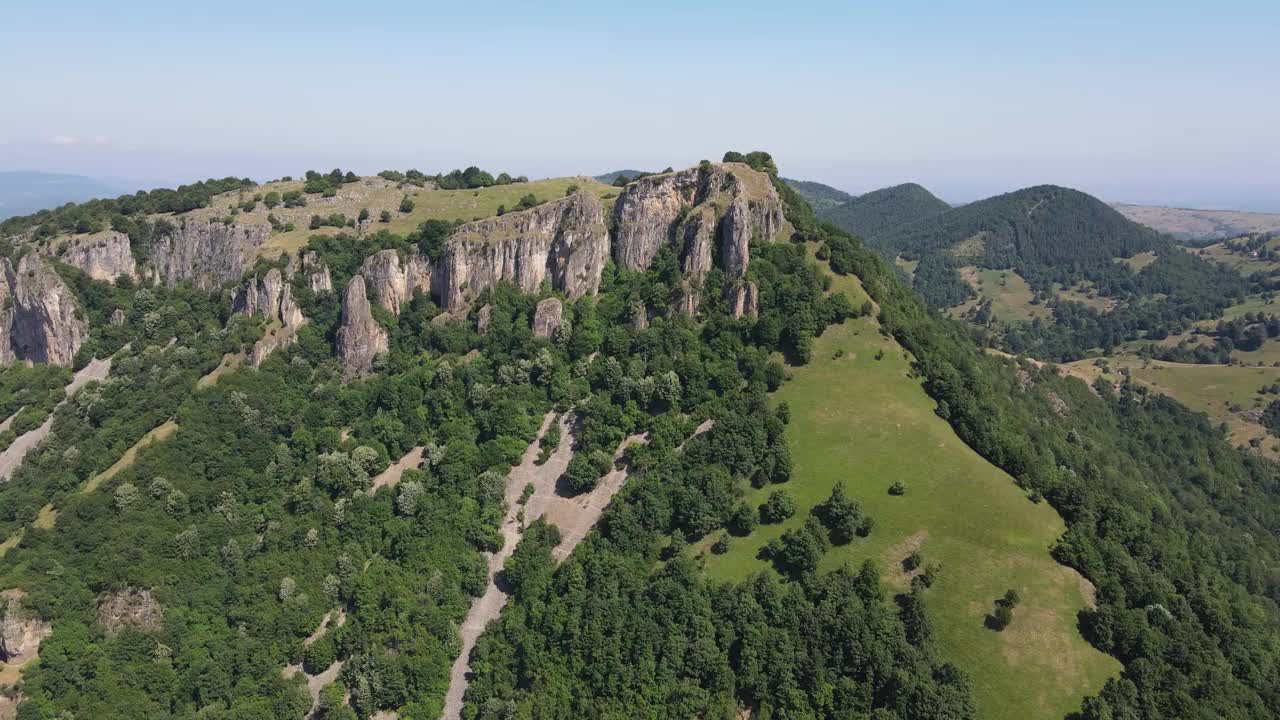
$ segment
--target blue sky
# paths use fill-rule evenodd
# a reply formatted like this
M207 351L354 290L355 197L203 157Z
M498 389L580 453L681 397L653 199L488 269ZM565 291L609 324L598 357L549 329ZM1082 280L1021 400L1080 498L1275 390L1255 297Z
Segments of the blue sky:
M436 171L472 164L532 177L688 165L730 149L771 151L788 176L820 180L857 193L902 181L920 181L948 200L964 201L1045 181L1074 186L1109 200L1280 211L1280 2L1115 2L861 3L681 3L313 2L224 0L195 8L173 2L47 2L0 6L0 169L35 169L169 183L227 173L265 179L338 166L368 173L390 167Z

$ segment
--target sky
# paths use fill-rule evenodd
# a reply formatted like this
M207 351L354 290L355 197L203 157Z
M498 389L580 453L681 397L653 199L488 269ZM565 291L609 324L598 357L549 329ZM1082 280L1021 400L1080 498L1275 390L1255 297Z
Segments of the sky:
M237 0L195 4L168 1L15 0L0 7L0 170L41 170L166 185L212 176L248 176L259 180L339 167L367 174L390 168L437 172L470 165L539 177L690 165L728 150L769 150L786 176L820 181L856 193L906 181L920 182L948 201L963 202L1040 183L1068 184L1109 201L1280 211L1280 2L920 2L558 2L554 3Z

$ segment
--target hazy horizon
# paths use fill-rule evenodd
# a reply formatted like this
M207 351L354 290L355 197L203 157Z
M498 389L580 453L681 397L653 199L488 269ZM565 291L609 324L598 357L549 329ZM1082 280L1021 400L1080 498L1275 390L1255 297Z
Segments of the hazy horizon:
M1051 10L1001 2L958 10L888 5L710 3L693 10L670 2L625 8L573 3L546 9L492 2L466 8L401 2L251 4L233 0L210 8L186 8L151 1L5 8L0 55L7 67L5 96L18 102L0 118L0 170L34 170L166 185L232 174L261 180L336 167L369 174L388 168L440 171L471 165L538 177L689 165L732 149L770 151L787 177L815 180L856 194L910 180L953 202L965 202L1043 182L1075 187L1110 202L1280 212L1280 146L1272 126L1280 113L1280 55L1265 52L1280 16L1273 4L1224 1L1207 13L1196 5L1085 2Z

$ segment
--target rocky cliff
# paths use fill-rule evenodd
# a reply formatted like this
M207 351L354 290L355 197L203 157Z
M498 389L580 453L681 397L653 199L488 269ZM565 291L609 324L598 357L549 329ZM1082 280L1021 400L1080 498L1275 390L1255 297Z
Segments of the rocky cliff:
M254 262L257 250L270 238L270 225L227 225L217 220L184 218L172 233L159 236L151 249L151 263L160 281L170 286L185 280L202 289L214 289L228 282L238 281Z
M530 209L463 225L448 239L440 263L438 296L442 307L451 312L464 308L482 291L501 282L509 282L524 292L536 292L545 280L572 298L596 292L609 252L609 239L602 203L593 194L581 191L569 197L545 203Z
M412 249L403 260L396 249L385 249L366 258L359 271L379 305L393 314L398 316L403 305L413 298L415 292L431 293L432 270L429 261Z
M34 253L22 256L16 270L8 260L4 261L5 290L0 293L4 308L0 315L0 332L6 340L0 343L0 363L17 360L70 366L76 354L88 336L88 327L74 294L49 264Z
M137 265L131 250L129 236L112 230L71 239L59 258L61 261L78 268L91 278L98 281L113 282L121 275L137 278Z
M267 328L263 338L256 343L250 358L252 366L257 367L276 349L291 344L296 338L297 330L307 321L292 296L292 286L284 280L280 270L273 268L260 277L256 276L248 279L235 295L232 305L234 312L264 318L267 322Z
M7 590L0 594L0 660L13 665L19 665L35 657L41 641L51 633L51 626L23 607L22 600L24 593L19 590Z
M768 176L739 163L709 164L681 171L646 177L628 185L619 197L614 210L616 233L612 256L620 267L631 270L647 269L661 248L668 245L676 252L687 281L686 293L677 304L681 312L695 313L702 280L713 265L722 268L727 280L724 291L727 299L745 312L754 307L754 291L748 290L747 273L751 241L772 241L783 226L783 205Z
M301 254L301 271L306 274L308 284L313 294L319 294L325 292L331 292L333 288L330 271L323 259L316 253L307 251Z
M375 357L388 352L389 340L386 332L373 317L364 278L358 274L353 276L346 290L342 306L341 323L337 333L336 352L344 370L344 377L351 378L362 376L371 371Z

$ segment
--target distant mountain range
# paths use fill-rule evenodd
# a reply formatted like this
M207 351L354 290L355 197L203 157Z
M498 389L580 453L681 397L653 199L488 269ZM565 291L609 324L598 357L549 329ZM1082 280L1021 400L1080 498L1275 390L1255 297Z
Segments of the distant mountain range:
M643 171L631 169L624 169L622 170L617 170L594 176L594 179L605 184L612 184L620 176L625 176L630 180L641 174L648 174L649 171Z
M1181 241L1218 240L1254 233L1280 232L1280 213L1264 213L1224 210L1207 210L1115 203L1114 207L1122 214L1129 219L1168 234Z
M78 175L49 173L34 171L0 171L0 219L27 214L43 209L56 207L69 202L79 202L100 197L114 197L130 190L121 183Z

